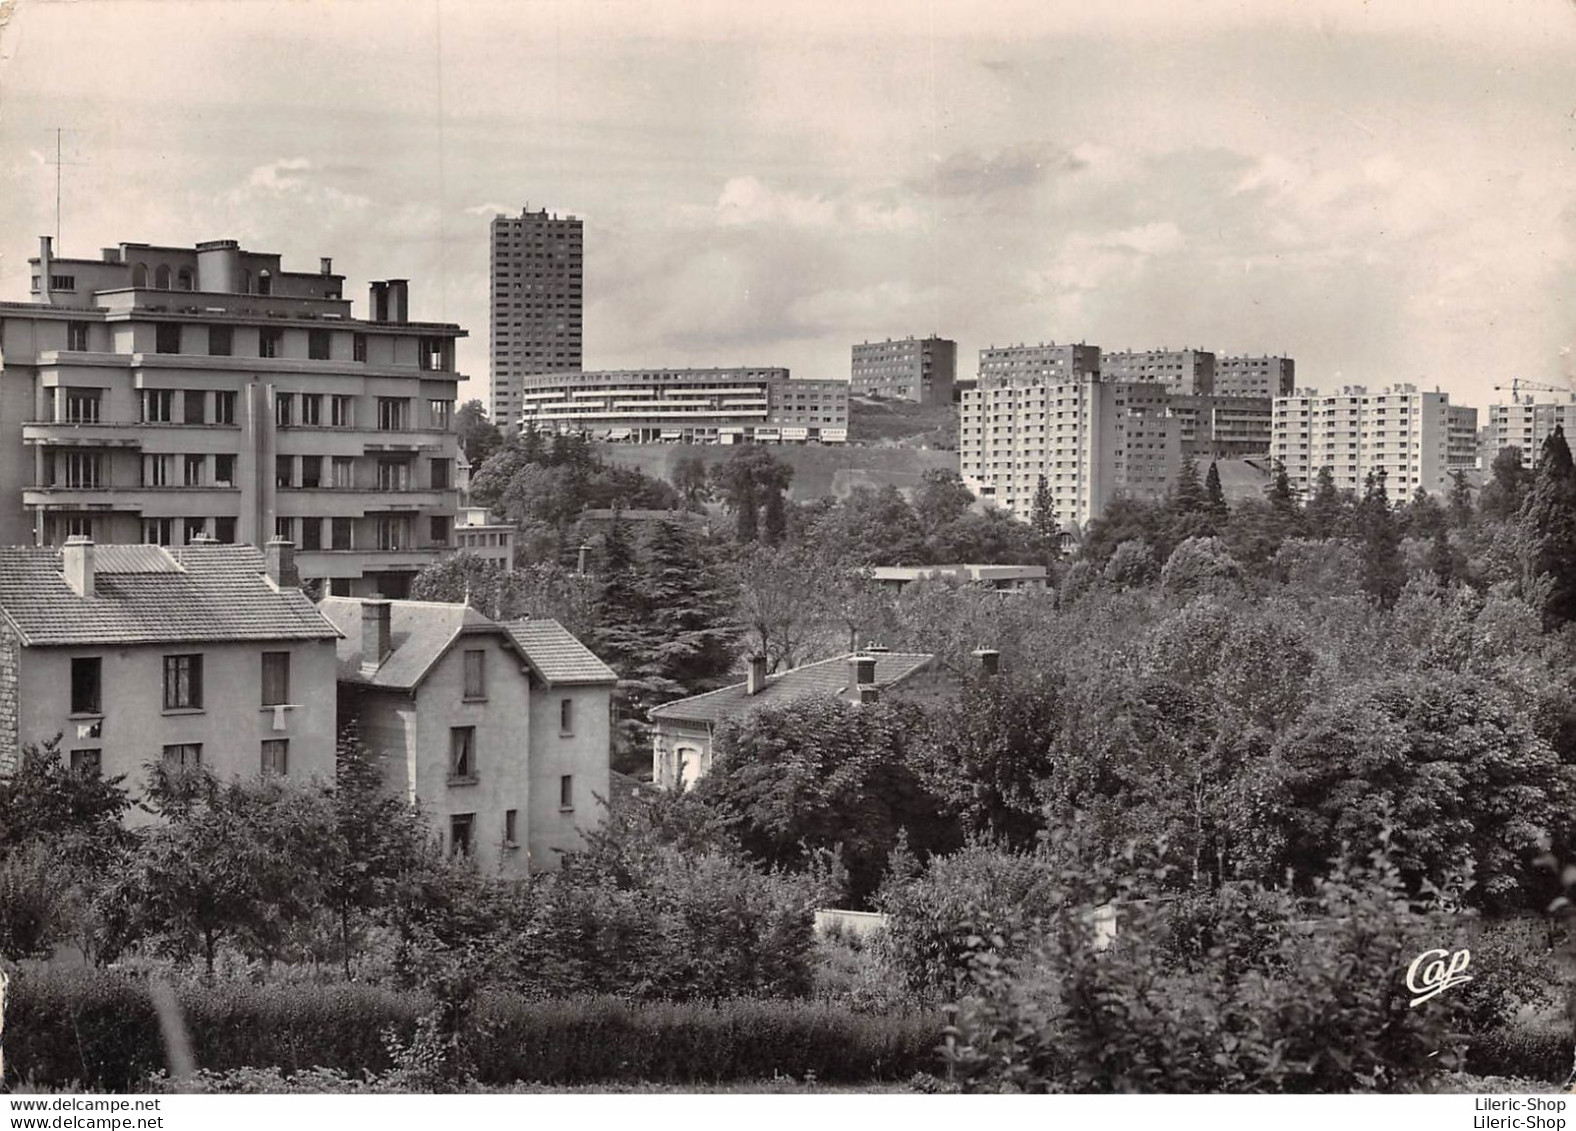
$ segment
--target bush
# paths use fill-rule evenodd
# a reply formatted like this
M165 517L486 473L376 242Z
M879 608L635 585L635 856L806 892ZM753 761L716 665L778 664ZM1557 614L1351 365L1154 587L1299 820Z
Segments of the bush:
M1518 1027L1512 1027L1474 1037L1467 1049L1464 1064L1465 1071L1475 1075L1509 1076L1551 1081L1565 1081L1572 1071L1573 1057L1572 1039L1569 1033Z
M525 1081L562 1085L615 1081L694 1083L763 1079L778 1074L840 1082L899 1080L936 1066L941 1017L919 1012L878 1016L823 1004L739 999L715 1006L691 1003L634 1004L602 996L533 1001L510 995L482 994L463 1036L462 1060L473 1081L492 1086ZM161 1088L200 1090L356 1090L400 1084L403 1090L465 1081L414 1082L421 1074L420 1023L432 1003L426 997L352 985L247 985L192 982L175 989L200 1074L193 1082L162 1081ZM163 1041L145 981L115 972L53 971L17 976L11 985L6 1066L8 1079L125 1092L141 1089L164 1068Z

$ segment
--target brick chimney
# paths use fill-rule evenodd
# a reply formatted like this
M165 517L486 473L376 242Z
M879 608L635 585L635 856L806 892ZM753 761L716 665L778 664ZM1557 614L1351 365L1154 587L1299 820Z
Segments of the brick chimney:
M391 650L391 602L379 596L362 600L362 652L361 673L364 678L374 675Z
M758 694L766 687L767 663L766 656L755 654L749 657L748 664L748 675L746 685L746 695L753 696Z
M978 675L982 678L991 678L997 675L999 671L999 651L992 649L980 649L973 652L972 656L978 660Z
M856 687L870 685L874 685L876 681L876 666L877 660L874 655L861 653L849 658L853 676L852 682Z
M95 597L95 577L94 544L91 538L83 535L71 535L62 548L62 571L69 586L79 597Z
M874 703L879 701L881 697L881 690L879 686L872 684L860 685L858 688L858 701L861 703Z
M267 577L278 589L296 589L300 587L300 578L294 560L295 547L293 542L277 537L270 540L265 547L265 568Z

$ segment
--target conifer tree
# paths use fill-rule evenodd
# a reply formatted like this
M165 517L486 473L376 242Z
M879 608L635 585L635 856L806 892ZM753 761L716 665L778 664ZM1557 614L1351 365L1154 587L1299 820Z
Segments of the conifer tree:
M1047 538L1054 536L1058 532L1053 498L1046 478L1043 474L1039 476L1031 511L1031 526L1037 534Z
M1314 538L1328 539L1338 535L1344 504L1336 487L1332 469L1328 466L1319 468L1313 493L1306 508L1306 515L1310 532Z
M1464 470L1458 469L1451 475L1452 483L1448 506L1449 523L1452 528L1461 529L1471 526L1474 516L1473 503L1471 489Z
M1357 525L1362 565L1362 589L1375 601L1385 608L1391 607L1399 597L1405 581L1405 570L1400 551L1401 537L1400 525L1390 507L1385 485L1387 476L1382 467L1366 476L1364 496L1358 508Z
M1199 478L1196 459L1190 452L1183 456L1181 465L1172 495L1172 507L1176 513L1183 515L1200 512L1204 509L1206 501L1204 490Z
M1217 519L1223 520L1229 516L1229 509L1225 499L1217 463L1212 459L1204 482L1206 510Z
M1546 627L1553 628L1576 619L1576 468L1562 426L1557 425L1544 444L1532 484L1521 509L1519 521L1537 544L1537 570L1551 579L1552 586L1544 611Z

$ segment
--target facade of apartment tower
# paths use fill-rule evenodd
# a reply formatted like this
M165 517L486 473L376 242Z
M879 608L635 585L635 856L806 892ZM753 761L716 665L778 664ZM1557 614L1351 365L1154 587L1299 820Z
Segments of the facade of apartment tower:
M528 375L578 371L582 368L583 288L583 224L577 217L524 210L519 217L496 216L491 224L491 419L506 430L520 425L522 408L522 379Z
M0 544L60 545L75 534L102 544L141 543L178 547L210 539L261 546L277 536L296 544L298 573L336 593L402 595L414 575L451 548L456 510L455 341L466 332L452 324L410 322L407 281L373 282L367 319L357 319L327 258L316 273L284 272L278 255L245 251L232 239L181 248L128 243L104 251L98 260L56 258L47 236L33 265L33 302L0 305L0 470Z
M1291 396L1295 390L1295 364L1292 358L1267 356L1260 357L1219 355L1215 359L1215 392L1220 395L1262 397Z
M1159 497L1174 477L1181 463L1180 429L1164 385L1145 382L1106 382L1087 370L1065 378L1034 371L1046 363L1043 357L1022 359L1028 373L1012 373L1011 358L993 358L997 372L988 372L983 352L979 382L961 393L959 450L961 478L976 495L1026 520L1031 518L1041 476L1047 481L1057 525L1068 533L1082 530L1119 492L1138 497ZM1064 372L1077 362L1076 354L1068 354L1060 368ZM1047 347L1025 347L1038 352Z
M1522 465L1530 469L1535 468L1544 443L1559 425L1570 443L1576 436L1576 402L1552 403L1534 403L1530 401L1494 404L1489 407L1489 460L1508 447L1519 448Z
M1207 350L1101 351L1100 362L1101 379L1111 381L1160 383L1175 394L1190 396L1208 395L1215 391L1216 356Z
M1330 467L1337 490L1363 493L1368 475L1384 469L1386 492L1392 502L1409 500L1419 487L1437 496L1450 490L1450 418L1448 393L1421 391L1407 383L1374 394L1359 386L1349 386L1329 395L1307 390L1275 399L1272 454L1284 467L1295 491L1310 493L1322 468Z
M904 400L922 404L946 404L952 402L956 380L957 347L955 341L931 337L922 339L909 338L852 345L850 391L856 395Z

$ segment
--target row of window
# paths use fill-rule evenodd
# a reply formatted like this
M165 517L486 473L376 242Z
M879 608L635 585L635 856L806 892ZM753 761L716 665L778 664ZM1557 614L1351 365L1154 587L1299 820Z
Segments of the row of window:
M163 710L198 711L204 709L203 671L205 657L200 653L166 655L163 659ZM103 663L101 656L73 657L71 663L71 714L76 715L102 715L104 699ZM260 707L289 705L291 652L262 652L261 656Z
M289 759L289 739L266 739L261 741L260 760L260 774L284 776L288 773ZM173 771L198 769L202 763L202 743L197 743L163 745L161 760L165 768ZM102 748L73 749L70 753L70 767L75 774L98 776L102 774Z
M452 354L447 338L425 337L418 340L417 365L423 371L446 372L452 370ZM155 325L155 352L161 354L182 354L187 340L184 325L177 322L160 322ZM284 359L284 328L273 326L257 327L257 357L265 359ZM234 325L209 325L207 329L207 356L235 357ZM306 360L332 360L334 331L324 328L310 328L306 335ZM67 346L68 350L87 351L90 323L72 321L67 327ZM365 363L368 359L368 334L352 333L351 361Z

